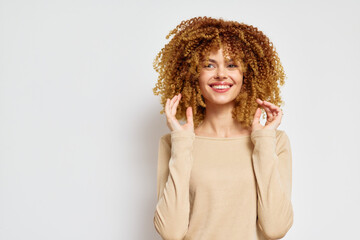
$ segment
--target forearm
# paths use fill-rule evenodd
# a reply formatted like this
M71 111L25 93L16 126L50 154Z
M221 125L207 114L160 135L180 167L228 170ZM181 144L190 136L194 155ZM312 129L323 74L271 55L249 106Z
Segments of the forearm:
M276 130L258 130L252 133L252 139L254 143L253 158L253 163L255 175L257 183L258 207L258 223L265 234L271 239L278 239L284 236L291 226L293 222L293 209L291 201L291 153L289 143L284 140L288 139L284 135L281 141L282 146L279 148L279 153L276 152Z
M194 132L174 131L171 134L171 140L172 144L171 149L171 156L169 162L169 174L164 188L161 195L159 197L154 216L154 225L159 234L165 239L182 239L188 228L190 207L189 196L189 188L190 176L193 162L192 155L192 151L194 136Z

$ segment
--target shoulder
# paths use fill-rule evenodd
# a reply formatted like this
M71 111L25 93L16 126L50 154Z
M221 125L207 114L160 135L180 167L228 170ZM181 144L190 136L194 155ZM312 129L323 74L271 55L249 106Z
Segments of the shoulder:
M277 139L276 140L276 144L282 144L289 141L288 137L285 131L284 130L274 129L260 129L251 132L251 138L253 142L257 142L260 139L265 139L269 137Z
M285 130L282 130L276 129L276 139L278 140L285 137L286 136L288 135L286 133Z
M260 137L260 138L267 137L275 137L277 141L281 140L282 139L287 138L287 135L285 131L284 130L274 129L260 129L251 132L251 138L254 139Z
M172 143L172 141L176 141L176 139L185 139L191 141L193 141L195 138L195 133L191 131L177 130L165 134L160 137L160 144L164 146L171 147Z
M167 133L165 134L160 137L159 144L163 146L171 147L171 133Z
M277 142L283 140L288 140L289 138L286 132L284 131L286 130L282 130L276 129L276 136Z
M276 133L276 147L278 152L281 152L285 150L290 150L290 140L288 135L285 130L278 130L277 128Z

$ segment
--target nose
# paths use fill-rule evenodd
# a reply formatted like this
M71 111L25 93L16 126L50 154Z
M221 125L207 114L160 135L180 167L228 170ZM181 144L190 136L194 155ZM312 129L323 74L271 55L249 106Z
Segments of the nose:
M227 78L227 74L225 69L223 68L225 67L219 66L217 69L216 75L215 79L221 79L219 80L225 79Z

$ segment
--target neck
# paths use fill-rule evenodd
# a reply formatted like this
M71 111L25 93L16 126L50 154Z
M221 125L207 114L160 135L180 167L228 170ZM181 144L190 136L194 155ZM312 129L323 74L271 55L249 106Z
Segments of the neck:
M203 121L198 128L198 132L209 136L220 137L230 137L236 135L246 134L247 130L249 130L241 126L239 122L232 118L232 111L236 103L232 102L231 103L218 105L211 103L206 103L206 110L205 117Z

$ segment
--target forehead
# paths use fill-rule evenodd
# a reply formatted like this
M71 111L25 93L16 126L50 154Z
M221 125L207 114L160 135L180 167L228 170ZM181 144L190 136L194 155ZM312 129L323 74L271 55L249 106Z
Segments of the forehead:
M225 51L223 47L219 47L221 48L213 48L209 51L205 53L203 58L206 59L210 58L211 59L218 58L222 58L226 60L227 61L233 61L232 57L229 55L232 55L229 48L228 47Z
M227 54L227 56L224 52L220 51L212 51L208 53L203 57L203 61L212 61L212 62L217 60L224 59L226 61L234 61L234 59L230 56Z

